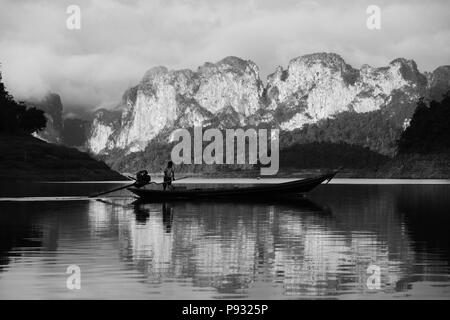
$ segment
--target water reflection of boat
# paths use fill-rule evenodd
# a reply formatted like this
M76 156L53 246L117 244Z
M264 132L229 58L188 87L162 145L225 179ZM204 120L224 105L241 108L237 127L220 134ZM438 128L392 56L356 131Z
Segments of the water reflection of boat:
M173 208L172 204L164 201L161 205L162 221L167 234L169 232L170 234L173 220ZM150 216L150 209L144 204L140 202L134 202L133 210L136 218L136 222L142 224L146 224Z
M172 228L173 218L173 207L171 204L167 203L163 203L162 206L163 220L163 224L165 228L166 233L170 233Z
M296 212L330 214L332 213L329 207L321 205L306 197L300 197L293 195L287 195L283 197L269 198L251 198L247 199L243 198L238 198L233 201L234 204L248 206L254 205L275 206L282 208L284 207L294 209L295 207ZM226 199L196 199L187 201L179 199L168 201L157 199L153 201L149 201L141 199L138 199L133 202L137 219L144 216L144 212L148 218L149 214L142 208L145 208L146 204L162 204L162 209L163 217L173 216L173 207L180 203L184 203L187 205L197 206L202 205L215 205L217 206L226 205L231 202Z

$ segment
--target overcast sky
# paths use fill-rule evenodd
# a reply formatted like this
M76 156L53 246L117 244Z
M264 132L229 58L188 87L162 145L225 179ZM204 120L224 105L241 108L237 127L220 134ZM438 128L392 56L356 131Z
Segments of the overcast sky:
M290 59L305 54L316 52L336 52L355 68L367 63L373 66L384 66L397 57L415 59L421 71L430 71L440 65L450 64L450 0L421 1L407 0L388 1L380 0L363 1L359 0L314 1L286 0L130 0L0 0L0 59L3 78L10 92L20 99L41 95L48 90L61 94L65 107L80 106L86 108L110 107L117 103L125 89L138 83L146 70L157 65L164 65L171 69L184 68L195 69L206 61L215 62L226 56L233 55L254 61L259 66L263 80L279 65L286 67ZM70 30L66 28L67 8L71 3L81 7L81 30ZM368 30L366 26L367 15L366 8L373 3L381 8L381 30Z

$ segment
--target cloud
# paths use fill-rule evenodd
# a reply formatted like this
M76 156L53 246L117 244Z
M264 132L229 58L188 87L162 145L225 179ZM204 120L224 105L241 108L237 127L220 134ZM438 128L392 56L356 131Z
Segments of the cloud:
M117 103L125 89L138 83L144 72L155 65L164 65L170 68L195 68L207 61L214 62L230 54L252 60L258 64L263 79L279 65L286 67L290 59L305 54L324 51L337 53L356 68L365 63L381 67L397 57L413 58L418 64L421 71L432 70L440 65L449 64L450 48L450 23L448 19L450 4L447 0L429 2L409 0L388 1L382 0L376 1L381 10L381 31L371 31L366 28L366 9L373 1L351 1L243 0L214 1L206 0L163 0L159 1L137 0L132 1L116 0L64 0L60 1L38 0L0 0L0 59L4 81L13 95L21 99L40 96L48 91L60 93L67 109L109 107ZM66 7L72 4L79 5L82 13L81 30L74 31L66 29Z

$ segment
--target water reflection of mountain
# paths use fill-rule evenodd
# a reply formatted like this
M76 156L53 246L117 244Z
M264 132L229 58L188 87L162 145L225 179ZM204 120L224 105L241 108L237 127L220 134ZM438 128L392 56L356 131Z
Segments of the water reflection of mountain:
M450 200L448 186L351 186L327 185L317 189L311 196L317 205L310 206L299 203L216 203L212 202L186 203L132 204L128 199L106 201L0 202L0 263L1 297L11 297L8 288L20 288L20 295L47 292L51 298L70 294L60 284L65 283L64 270L70 264L79 264L84 273L83 297L99 297L98 292L108 292L108 297L118 297L122 294L139 297L156 296L169 292L172 286L182 291L179 295L184 298L196 293L206 296L277 298L288 295L298 297L335 296L345 293L366 294L367 266L372 263L381 267L382 285L384 292L406 291L418 281L446 281L449 270L448 239L446 210ZM436 296L442 296L446 291L439 291ZM319 210L325 204L329 210ZM436 293L438 287L428 289Z
M382 271L382 281L385 290L402 290L402 280L410 270L414 257L410 240L403 223L397 214L392 197L384 198L372 190L367 192L364 203L348 201L347 196L331 198L332 215L288 205L279 205L232 203L225 204L205 203L146 204L133 208L137 215L147 212L148 220L131 219L122 234L128 234L130 244L122 256L135 262L138 269L147 275L147 282L159 283L165 278L192 279L193 285L199 287L214 287L219 293L240 294L268 281L282 287L284 295L333 295L347 286L358 292L366 292L367 266L372 263L380 266ZM166 217L170 211L170 220Z

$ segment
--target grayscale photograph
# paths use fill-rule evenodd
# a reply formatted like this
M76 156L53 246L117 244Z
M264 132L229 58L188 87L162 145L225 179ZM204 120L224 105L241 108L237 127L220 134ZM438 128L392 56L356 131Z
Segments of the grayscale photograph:
M227 318L253 315L255 320L275 316L284 305L297 309L301 300L450 300L450 2L446 0L281 0L0 0L0 300L176 300L176 306L165 305L168 319Z

